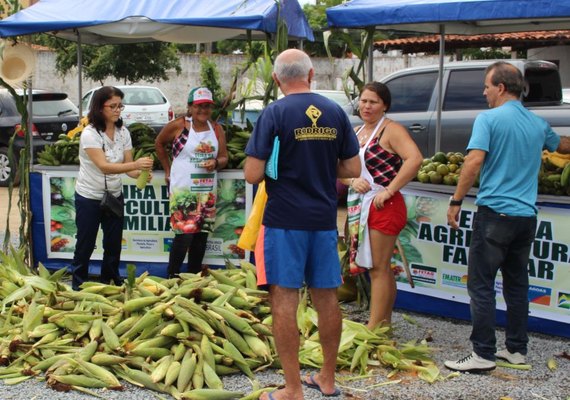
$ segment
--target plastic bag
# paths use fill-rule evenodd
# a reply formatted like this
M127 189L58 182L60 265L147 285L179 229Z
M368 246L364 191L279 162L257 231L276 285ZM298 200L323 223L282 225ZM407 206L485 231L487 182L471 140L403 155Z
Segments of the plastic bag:
M275 136L272 152L269 158L266 163L265 174L270 178L276 180L278 179L278 163L280 143L278 136Z
M267 194L265 188L265 181L262 181L258 186L257 191L252 206L251 212L248 218L238 241L237 246L243 249L252 251L254 250L262 221L266 203L267 201Z

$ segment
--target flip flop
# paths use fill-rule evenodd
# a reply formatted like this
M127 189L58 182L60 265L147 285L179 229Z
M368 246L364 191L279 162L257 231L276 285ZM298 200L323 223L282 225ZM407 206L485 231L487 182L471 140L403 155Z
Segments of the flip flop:
M268 398L267 396L268 400L276 400L273 395L273 393L275 393L275 391L273 392L266 392L268 396Z
M328 394L323 392L320 387L318 383L316 382L315 377L316 373L311 373L308 378L308 382L306 378L302 378L302 383L309 388L317 390L324 396L327 397L337 397L341 395L341 390L335 387L335 391L332 393Z

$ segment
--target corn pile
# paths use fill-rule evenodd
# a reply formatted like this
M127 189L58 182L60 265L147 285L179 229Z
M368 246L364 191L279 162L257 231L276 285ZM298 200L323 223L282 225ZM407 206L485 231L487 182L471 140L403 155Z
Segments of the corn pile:
M224 270L209 270L206 276L183 274L177 279L163 279L143 274L136 278L133 265L129 265L127 282L119 287L93 282L84 283L81 291L73 291L61 280L65 271L59 270L52 274L40 265L37 274L31 274L22 261L22 250L12 250L10 255L0 254L0 378L7 384L16 384L36 376L56 390L77 390L86 391L90 388L122 389L121 379L136 385L171 395L177 399L255 399L272 388L260 388L253 372L269 367L279 367L270 326L271 320L266 292L256 288L255 266L243 261L239 269L230 265ZM439 372L427 356L429 350L425 344L407 344L400 348L385 335L385 327L372 332L359 323L344 320L341 349L338 360L339 367L357 371L364 376L374 366L385 365L398 370L416 370L419 377L432 382L439 378ZM305 293L298 315L303 341L300 357L302 365L319 368L323 361L318 340L316 312L308 306ZM252 380L253 387L250 395L224 390L220 375L242 373Z

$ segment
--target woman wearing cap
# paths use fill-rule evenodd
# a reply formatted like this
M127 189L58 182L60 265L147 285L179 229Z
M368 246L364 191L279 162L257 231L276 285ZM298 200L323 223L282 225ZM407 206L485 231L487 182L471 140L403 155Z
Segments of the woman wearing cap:
M188 252L188 272L200 273L206 247L207 237L213 226L216 211L217 171L225 167L228 161L225 134L221 126L211 120L213 101L211 91L204 87L197 87L190 92L188 100L189 116L180 117L168 123L157 136L155 144L157 155L165 172L165 179L169 188L170 198L171 227L175 234L169 257L168 276L173 277L179 274L181 266ZM167 148L171 149L172 157L171 164Z

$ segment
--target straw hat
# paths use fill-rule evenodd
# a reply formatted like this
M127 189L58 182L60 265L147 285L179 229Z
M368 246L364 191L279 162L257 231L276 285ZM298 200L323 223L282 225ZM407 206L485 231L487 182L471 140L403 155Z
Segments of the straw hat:
M31 76L35 68L35 62L36 60L35 53L29 46L20 43L14 44L4 42L2 45L3 50L1 55L0 64L0 77L7 83L12 86L19 86Z

